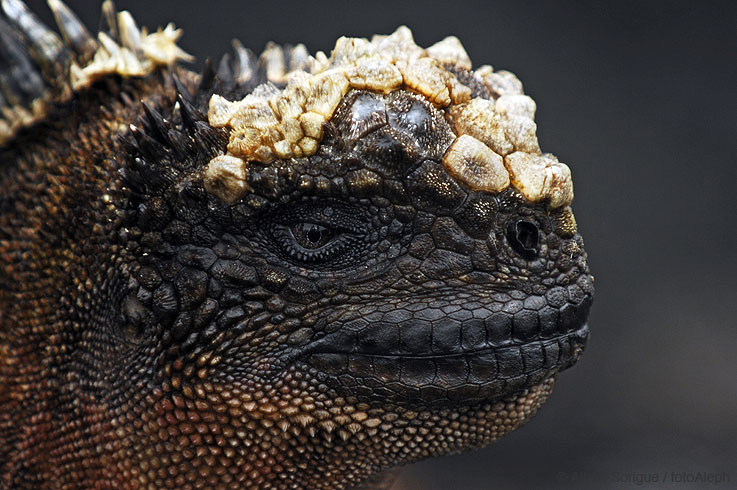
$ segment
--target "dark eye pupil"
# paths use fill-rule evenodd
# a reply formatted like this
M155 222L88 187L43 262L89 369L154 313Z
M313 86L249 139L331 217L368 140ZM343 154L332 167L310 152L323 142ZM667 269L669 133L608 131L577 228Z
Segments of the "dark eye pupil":
M317 226L313 225L309 228L309 229L307 233L307 237L310 242L316 243L320 242L321 236L322 238L322 233L320 229L319 230Z
M507 230L507 234L508 240L511 246L519 255L528 260L535 259L539 253L539 231L537 226L531 222L523 220L517 220L510 223Z

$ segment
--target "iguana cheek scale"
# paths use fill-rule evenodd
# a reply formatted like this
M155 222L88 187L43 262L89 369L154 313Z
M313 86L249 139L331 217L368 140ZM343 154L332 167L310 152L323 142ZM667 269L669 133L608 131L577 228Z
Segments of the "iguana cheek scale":
M370 39L340 38L330 55L270 44L258 59L238 42L215 68L209 61L200 74L180 66L192 58L175 44L181 33L171 25L152 33L138 27L130 14L103 3L103 29L94 38L61 1L49 0L60 33L49 30L19 0L3 0L0 21L0 484L1 488L371 488L389 484L384 471L417 460L485 446L527 421L550 394L556 374L576 362L588 337L587 315L593 298L593 282L571 207L573 192L569 167L541 151L536 137L535 104L512 73L474 66L457 38L449 37L426 49L416 45L407 27Z

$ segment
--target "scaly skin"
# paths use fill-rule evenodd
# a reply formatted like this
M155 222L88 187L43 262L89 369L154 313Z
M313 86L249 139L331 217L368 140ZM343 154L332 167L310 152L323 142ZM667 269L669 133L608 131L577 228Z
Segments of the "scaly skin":
M212 127L204 114L212 92L233 100L249 90L244 84L174 69L160 69L142 79L107 78L75 94L72 102L56 106L42 122L19 132L0 154L0 488L363 488L380 484L385 469L426 458L485 446L528 420L549 395L556 374L576 361L589 333L585 323L594 288L570 208L530 202L512 186L499 193L473 190L450 176L440 161L455 135L443 112L420 95L402 88L387 94L351 89L342 99L314 156L251 167L245 196L230 205L204 189L203 173L209 159L226 152L228 130ZM385 107L385 118L364 109L367 104ZM474 96L493 97L476 86Z

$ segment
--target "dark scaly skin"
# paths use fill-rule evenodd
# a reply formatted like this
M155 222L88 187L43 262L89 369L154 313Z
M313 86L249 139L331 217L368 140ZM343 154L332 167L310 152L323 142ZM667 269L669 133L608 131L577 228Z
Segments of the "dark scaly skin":
M402 90L385 96L353 90L346 95L314 157L262 166L249 175L250 192L238 203L229 206L204 190L200 173L211 157L224 151L228 136L210 126L194 108L173 109L177 92L169 72L158 72L142 81L110 79L99 83L55 111L47 122L22 132L0 155L0 487L15 488L344 488L378 485L384 469L425 458L484 446L528 420L549 394L555 374L577 360L587 335L585 320L594 290L584 251L569 208L550 210L545 203L530 204L511 188L497 195L468 190L447 174L439 160L453 136L441 113L421 97ZM178 73L201 112L212 90L231 98L247 89L224 84L196 89L198 75ZM357 97L364 103L387 105L387 120L351 118L351 110ZM515 242L529 237L538 228L539 244L525 248ZM298 244L324 246L316 253Z

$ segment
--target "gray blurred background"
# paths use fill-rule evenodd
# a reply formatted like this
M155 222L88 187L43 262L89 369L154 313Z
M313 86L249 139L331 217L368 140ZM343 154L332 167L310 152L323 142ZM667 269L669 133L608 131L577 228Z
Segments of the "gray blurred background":
M571 488L737 488L737 64L737 2L655 2L624 0L608 3L523 1L392 2L375 0L359 2L117 1L117 7L131 9L140 25L152 27L173 21L186 32L181 45L198 58L197 69L206 56L220 58L234 36L258 53L269 39L282 43L305 43L310 51L330 51L337 37L390 33L401 23L412 27L417 43L425 47L450 34L460 37L476 66L486 64L516 73L537 103L538 133L543 151L554 153L573 169L576 196L574 208L597 282L597 294L590 321L592 336L584 357L572 370L563 373L549 402L532 421L493 446L477 452L423 462L405 468L395 488L406 490ZM68 1L89 26L98 26L98 1ZM47 20L51 18L42 0L27 2Z

